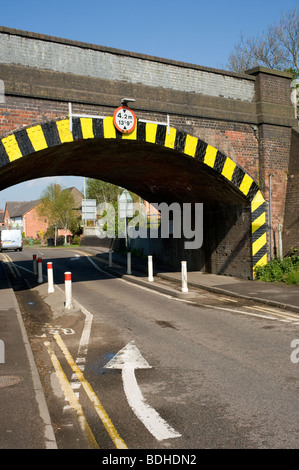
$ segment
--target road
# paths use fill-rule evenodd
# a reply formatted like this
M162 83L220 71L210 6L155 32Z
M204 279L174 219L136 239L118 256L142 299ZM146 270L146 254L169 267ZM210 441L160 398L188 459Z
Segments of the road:
M299 336L299 316L293 313L209 293L198 289L196 299L188 301L168 296L133 284L110 273L107 264L79 249L47 248L41 249L45 277L47 260L53 262L55 293L47 294L47 282L37 283L32 271L32 248L26 248L21 252L7 252L1 254L17 296L44 388L59 448L144 449L194 449L299 448L299 416L298 401L299 365L291 361L291 342ZM72 273L72 285L73 309L67 310L64 306L64 274L67 270Z

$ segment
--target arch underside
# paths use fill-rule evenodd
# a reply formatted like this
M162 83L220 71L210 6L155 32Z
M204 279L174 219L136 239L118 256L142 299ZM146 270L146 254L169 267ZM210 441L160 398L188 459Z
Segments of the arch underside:
M115 129L112 116L103 119L89 118L73 118L71 132L69 119L50 121L20 130L0 140L0 190L27 180L46 176L67 175L85 176L111 182L133 191L151 203L168 202L202 202L208 210L226 206L250 206L251 214L252 268L267 262L266 215L266 204L257 184L242 168L221 152L201 140L182 131L162 125L137 121L136 129L131 134L122 134Z

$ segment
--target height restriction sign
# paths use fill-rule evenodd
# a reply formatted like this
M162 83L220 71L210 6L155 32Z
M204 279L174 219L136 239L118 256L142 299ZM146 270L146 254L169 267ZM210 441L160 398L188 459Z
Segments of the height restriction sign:
M136 124L136 117L133 111L129 108L125 106L121 106L116 109L114 113L113 120L115 126L120 132L124 133L128 133L132 132L135 128Z

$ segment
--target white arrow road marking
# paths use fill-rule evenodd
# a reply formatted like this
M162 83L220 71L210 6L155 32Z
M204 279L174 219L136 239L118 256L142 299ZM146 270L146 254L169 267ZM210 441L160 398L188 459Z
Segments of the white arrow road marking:
M136 380L135 373L135 369L139 369L152 368L143 357L133 341L132 341L116 354L113 359L106 364L105 368L114 369L121 369L124 389L128 402L135 414L155 438L160 441L165 439L181 437L181 435L174 430L156 411L146 403Z

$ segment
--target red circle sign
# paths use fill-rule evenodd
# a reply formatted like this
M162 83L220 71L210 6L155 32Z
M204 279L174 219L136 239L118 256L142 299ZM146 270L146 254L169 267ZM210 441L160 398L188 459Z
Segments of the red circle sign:
M137 120L135 115L133 111L129 108L125 106L119 106L115 111L113 117L113 121L115 126L120 132L124 133L128 133L132 132L135 128Z

